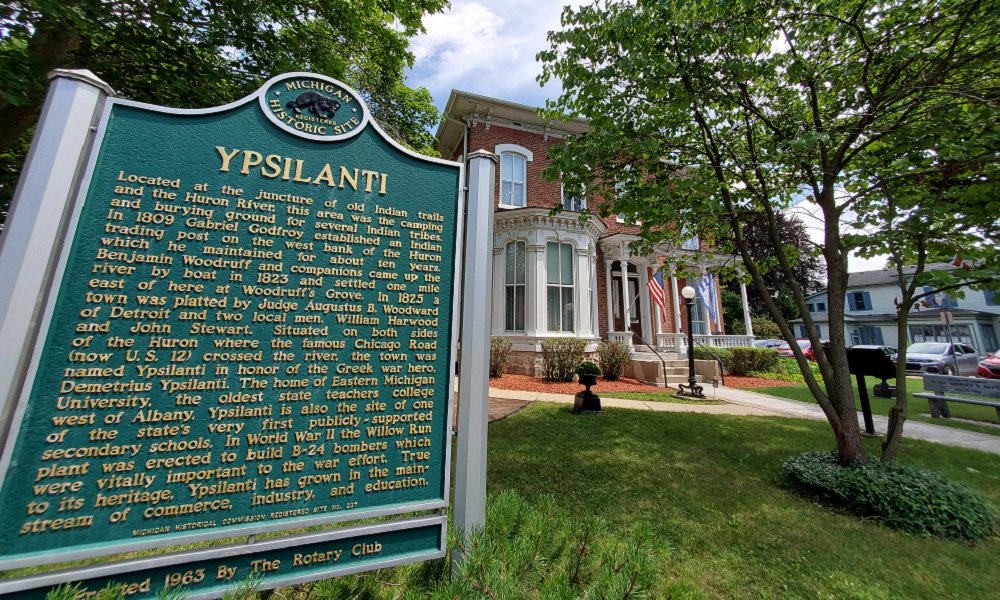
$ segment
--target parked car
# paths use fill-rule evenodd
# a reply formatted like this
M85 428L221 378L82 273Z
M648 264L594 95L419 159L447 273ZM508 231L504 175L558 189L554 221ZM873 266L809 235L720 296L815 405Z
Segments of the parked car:
M794 354L788 342L783 342L782 345L777 348L782 357L794 357ZM797 343L804 353L810 348L811 344L810 340L806 339L797 339Z
M996 379L1000 379L1000 355L993 353L988 353L978 364L977 375L981 377Z
M879 349L884 353L891 358L898 353L895 347L880 345L855 345L850 348L867 349Z
M950 344L942 342L920 342L907 347L906 366L907 372L922 373L937 373L949 375L972 375L976 373L981 358L976 350L966 344ZM892 357L893 362L897 362L897 354Z
M810 342L808 347L803 347L803 353L806 358L812 361L816 361L815 351ZM821 340L822 347L829 347L829 340Z
M785 340L777 339L762 339L758 340L753 340L753 347L760 347L773 349L777 349L782 345L786 344Z

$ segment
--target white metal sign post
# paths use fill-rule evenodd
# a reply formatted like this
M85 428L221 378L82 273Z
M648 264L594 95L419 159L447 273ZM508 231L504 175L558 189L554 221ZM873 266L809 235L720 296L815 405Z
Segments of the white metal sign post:
M468 163L467 222L464 256L465 271L463 284L459 398L459 425L456 456L454 524L467 535L485 523L487 426L488 422L489 340L489 326L491 311L491 275L492 219L496 156L483 149L470 155Z

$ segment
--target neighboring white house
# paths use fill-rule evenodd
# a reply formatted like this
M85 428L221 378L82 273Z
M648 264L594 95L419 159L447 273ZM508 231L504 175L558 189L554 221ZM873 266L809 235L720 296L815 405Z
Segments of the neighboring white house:
M911 311L908 321L908 339L901 343L897 334L897 314L895 302L901 296L893 271L884 269L849 274L845 308L845 340L848 345L866 344L898 346L924 341L948 341L948 326L943 323L942 312L947 311L952 315L951 334L955 342L971 345L981 353L992 352L999 350L998 337L1000 330L1000 292L976 290L966 287L961 288L962 295L940 293L926 298L927 304ZM807 306L820 338L829 338L828 307L828 296L825 291L806 297ZM807 332L802 319L791 321L796 335L806 338ZM955 269L951 263L936 263L925 266L925 270ZM913 273L913 267L904 268L904 273Z

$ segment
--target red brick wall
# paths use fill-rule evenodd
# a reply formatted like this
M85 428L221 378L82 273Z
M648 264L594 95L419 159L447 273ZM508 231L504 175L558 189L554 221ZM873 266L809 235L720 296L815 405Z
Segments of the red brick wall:
M530 150L534 159L527 163L527 207L551 208L561 202L561 183L543 181L542 172L550 165L548 149L562 142L560 137L551 137L546 140L542 134L494 124L487 128L485 123L479 122L468 129L468 151L471 153L482 149L493 153L499 144L515 144ZM609 330L607 302L607 282L604 277L604 254L598 248L597 274L599 330L601 336L606 337ZM674 322L673 313L674 292L671 288L669 277L664 277L665 312L662 330L666 332L678 332L682 329ZM602 220L607 227L604 237L619 233L638 235L641 227L617 222L615 215ZM496 172L494 206L498 206L500 191L500 168ZM680 303L682 324L687 321L682 299ZM462 148L459 144L453 159L461 159ZM600 199L587 198L593 208ZM685 282L679 279L679 288L684 287ZM702 242L703 249L708 249L708 244ZM651 319L653 315L646 315L644 319ZM652 330L656 331L654 323Z
M470 153L480 150L494 151L499 144L515 144L530 150L533 155L533 160L527 164L527 207L551 208L562 201L560 182L548 182L543 180L542 173L551 163L548 157L548 149L562 142L561 138L555 137L544 138L543 134L494 124L487 129L485 123L479 122L468 129L468 149ZM603 220L608 229L605 235L624 233L638 234L640 228L636 226L629 226L619 223L613 216ZM494 207L499 204L500 186L500 168L496 171ZM587 198L593 208L601 199ZM458 148L454 159L460 158L462 148Z

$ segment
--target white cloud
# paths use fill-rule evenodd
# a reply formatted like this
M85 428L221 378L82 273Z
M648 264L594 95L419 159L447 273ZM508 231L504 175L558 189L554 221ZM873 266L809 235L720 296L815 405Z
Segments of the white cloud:
M415 56L415 64L408 76L409 85L428 87L439 108L443 108L452 89L459 89L531 105L542 105L546 99L559 94L558 84L550 84L542 90L535 79L542 70L535 57L538 52L548 48L547 32L559 28L562 3L540 2L529 0L479 0L471 2L456 1L447 13L427 17L424 21L426 33L411 39L411 50Z

